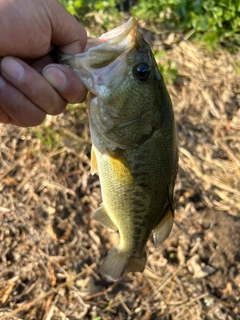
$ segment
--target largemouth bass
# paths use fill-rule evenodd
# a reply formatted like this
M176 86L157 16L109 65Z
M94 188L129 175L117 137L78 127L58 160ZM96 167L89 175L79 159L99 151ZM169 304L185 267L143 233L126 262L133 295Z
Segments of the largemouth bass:
M93 174L97 172L99 176L103 201L92 217L111 231L119 231L120 241L119 245L111 250L101 266L101 273L107 278L113 281L117 280L127 272L141 272L145 269L146 259L145 247L152 230L155 246L159 246L170 234L174 220L173 190L177 173L178 151L174 115L170 99L162 77L150 48L138 31L136 21L133 17L126 23L110 31L95 39L89 39L84 53L72 56L62 54L60 59L61 63L66 64L76 72L90 92L88 99L88 109L92 142L91 169Z

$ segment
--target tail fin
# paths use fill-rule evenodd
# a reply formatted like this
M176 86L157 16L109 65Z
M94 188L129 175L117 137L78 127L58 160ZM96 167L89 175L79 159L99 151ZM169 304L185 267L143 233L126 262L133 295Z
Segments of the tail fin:
M108 254L108 255L105 259L100 268L100 271L104 277L111 281L116 281L124 275L125 273L130 272L143 272L147 260L146 253L141 257L133 257L126 254L128 253L122 252L116 247L111 250Z

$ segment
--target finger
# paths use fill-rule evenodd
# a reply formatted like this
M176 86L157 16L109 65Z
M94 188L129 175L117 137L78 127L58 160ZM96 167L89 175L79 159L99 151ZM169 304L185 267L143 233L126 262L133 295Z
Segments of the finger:
M0 107L0 123L7 124L11 123L11 120L9 115Z
M86 45L87 39L87 35L86 31L80 23L57 1L56 2L52 1L53 2L45 2L48 6L44 9L47 10L50 18L52 29L52 43L53 45L61 47L61 51L67 54L74 54L79 53L83 51Z
M57 62L51 54L51 53L48 54L30 63L29 62L24 60L24 62L28 62L26 63L28 64L39 73L42 74L43 69L49 64Z
M25 127L30 126L35 126L40 124L44 121L46 114L43 110L39 108L26 98L26 96L0 76L0 122L3 123L12 123L12 124Z
M1 66L1 72L3 77L24 95L29 100L48 114L56 115L62 112L66 106L66 102L46 80L45 78L30 66L19 59L11 57L6 57L2 59ZM64 85L64 83L61 84Z
M56 63L54 57L51 53L37 60L31 64L32 69L33 68L43 75L45 78L55 89L62 97L70 103L79 103L85 100L87 92L87 90L78 75L73 71L69 68L63 65Z
M57 64L51 64L46 66L43 71L43 75L47 80L56 90L62 97L70 103L79 103L85 100L87 92L85 87L77 74L66 66Z

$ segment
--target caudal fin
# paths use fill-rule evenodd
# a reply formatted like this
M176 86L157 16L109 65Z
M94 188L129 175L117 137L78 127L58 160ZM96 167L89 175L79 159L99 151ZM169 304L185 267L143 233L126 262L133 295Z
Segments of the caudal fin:
M123 252L122 252L116 247L111 250L108 254L108 255L103 262L100 268L100 271L104 277L111 281L116 281L124 275L125 273L130 272L143 272L144 269L146 264L147 259L146 257L146 253L141 257L132 257Z

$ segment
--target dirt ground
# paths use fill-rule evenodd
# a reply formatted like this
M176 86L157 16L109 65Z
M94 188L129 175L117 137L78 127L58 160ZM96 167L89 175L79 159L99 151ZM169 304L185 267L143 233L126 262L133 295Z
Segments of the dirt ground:
M118 243L118 235L107 231L90 217L101 201L99 180L97 176L90 176L90 143L88 121L85 105L69 106L63 115L48 118L42 126L35 128L21 128L0 125L0 319L52 320L75 319L109 320L113 319L172 320L191 319L221 320L240 319L240 77L240 54L233 55L221 50L211 54L201 47L195 46L185 39L169 46L168 54L159 62L173 61L177 67L179 75L173 83L168 85L176 116L180 151L179 172L175 190L176 214L176 223L170 236L160 248L156 250L150 238L147 246L148 262L144 273L129 274L115 283L106 282L99 273L99 265L110 249ZM154 50L163 45L155 34L153 41Z

